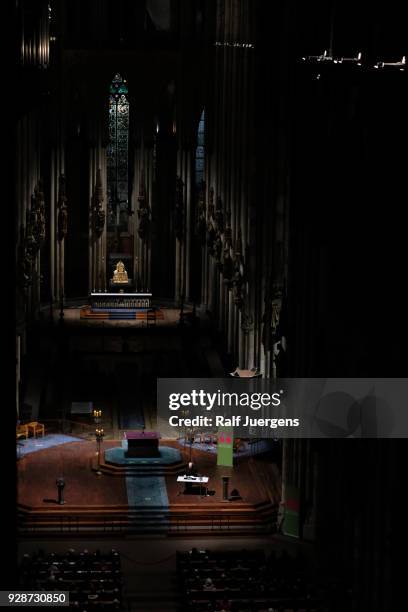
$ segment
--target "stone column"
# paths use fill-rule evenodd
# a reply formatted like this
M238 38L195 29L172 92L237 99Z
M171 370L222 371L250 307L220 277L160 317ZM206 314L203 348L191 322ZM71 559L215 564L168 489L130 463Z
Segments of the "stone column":
M153 209L154 188L153 177L153 152L151 148L146 149L146 161L147 183L148 206L151 212ZM149 232L147 259L147 288L150 292L152 287L151 271L152 245L152 241L151 232Z
M286 488L288 473L288 453L290 441L289 439L282 439L282 455L281 478L281 497L279 505L278 518L278 525L281 525L283 520L286 504Z
M50 307L52 311L55 293L55 278L56 234L56 224L57 190L57 179L55 163L55 147L53 147L50 156L50 177L51 181L50 190L50 209L49 226L50 238L49 242L50 246Z
M185 277L184 254L186 215L186 187L186 174L185 170L186 166L186 151L182 143L183 148L177 152L177 180L181 180L184 184L181 190L181 182L178 188L176 186L176 199L182 197L183 225L182 240L176 237L175 252L175 297L176 303L181 301L183 293L185 297ZM177 202L174 203L177 207Z
M140 267L141 261L140 242L138 232L138 198L140 178L140 152L138 148L136 148L134 159L134 166L133 170L134 180L134 187L132 195L132 210L134 211L133 220L133 228L134 226L133 239L134 265L133 274L135 286L137 291L140 291L140 276L141 278Z
M20 373L21 355L21 338L18 334L16 337L16 417L19 421L19 404L20 400L19 393L20 377L21 371Z
M101 240L101 250L100 271L102 284L101 289L103 291L107 291L108 287L107 270L107 199L108 201L107 189L106 154L106 148L100 144L100 164L101 172L102 194L102 202L101 204L105 219L103 230L100 240Z

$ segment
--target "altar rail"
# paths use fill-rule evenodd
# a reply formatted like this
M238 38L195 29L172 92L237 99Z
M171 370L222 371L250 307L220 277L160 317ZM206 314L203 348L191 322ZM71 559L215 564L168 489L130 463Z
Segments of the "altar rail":
M90 301L92 309L126 309L147 308L151 308L152 294L150 293L90 293Z

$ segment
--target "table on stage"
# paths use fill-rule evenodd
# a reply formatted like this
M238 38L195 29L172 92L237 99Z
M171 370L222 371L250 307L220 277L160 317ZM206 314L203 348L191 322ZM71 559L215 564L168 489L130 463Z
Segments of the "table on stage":
M156 457L160 457L159 446L160 434L156 432L149 432L129 431L124 433L124 437L128 442L128 449L125 453L125 456L131 458Z
M177 482L184 483L185 486L184 491L187 491L190 487L190 489L195 486L199 486L201 495L208 495L207 485L210 477L204 476L193 476L185 475L177 477Z

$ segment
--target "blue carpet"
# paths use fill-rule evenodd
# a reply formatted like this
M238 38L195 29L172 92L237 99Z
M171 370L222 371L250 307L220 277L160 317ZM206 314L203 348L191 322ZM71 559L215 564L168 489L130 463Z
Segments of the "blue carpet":
M166 465L181 461L182 458L179 450L169 447L159 446L160 457L142 458L127 458L123 455L127 449L127 440L122 440L122 446L109 449L105 451L105 461L126 465Z
M150 508L153 506L159 509L165 510L168 509L169 503L167 493L166 485L164 477L140 477L126 476L126 482L128 501L128 506L133 507Z
M111 308L97 307L93 307L91 312L104 312L108 313L131 314L136 314L140 309L140 311L144 311L146 309L120 308Z
M140 533L166 533L169 528L169 504L165 480L164 477L146 476L142 477L126 476L126 483L129 511L129 520L134 531Z
M27 454L55 446L67 443L80 441L82 439L62 434L50 434L43 437L34 438L30 438L26 440L18 440L17 452L19 456L23 456Z

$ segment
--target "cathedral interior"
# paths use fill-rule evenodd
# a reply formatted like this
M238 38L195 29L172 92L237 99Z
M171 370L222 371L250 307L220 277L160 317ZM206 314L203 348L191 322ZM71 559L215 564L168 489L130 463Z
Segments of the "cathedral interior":
M223 474L209 449L213 442L196 431L165 442L170 463L149 470L142 465L133 481L124 467L108 462L127 430L151 433L157 429L156 385L158 378L225 378L233 372L251 372L262 378L392 378L406 375L404 277L407 141L406 28L397 3L279 0L16 0L14 8L15 44L14 138L15 378L16 419L12 419L10 440L17 421L16 499L9 522L17 552L10 552L9 577L2 576L3 589L53 591L59 579L79 611L98 608L149 611L396 611L391 568L392 523L399 513L404 439L278 439L238 444L230 479L239 500L223 506ZM190 461L210 477L212 496L180 495L175 478ZM103 587L81 583L61 568L94 563L109 575ZM295 498L296 531L281 529L282 510ZM65 504L52 503L61 477L65 482Z

